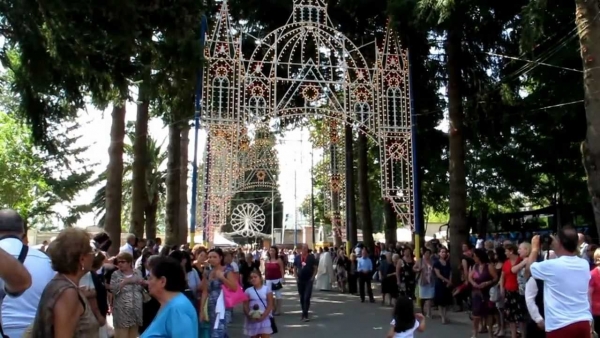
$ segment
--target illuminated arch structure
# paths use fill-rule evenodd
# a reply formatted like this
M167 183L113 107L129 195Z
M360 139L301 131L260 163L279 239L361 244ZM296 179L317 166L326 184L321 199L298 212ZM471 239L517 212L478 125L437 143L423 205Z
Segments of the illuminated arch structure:
M293 0L293 12L287 24L257 41L254 51L248 59L243 56L241 36L232 28L226 0L221 5L216 24L207 40L205 51L206 65L203 93L204 102L202 120L208 133L207 169L205 174L203 206L199 208L205 233L211 243L213 232L225 224L231 196L248 184L243 178L250 172L261 167L264 163L238 161L237 154L243 153L248 144L247 126L262 121L297 119L312 115L326 117L332 130L349 123L376 142L382 148L380 162L382 174L382 196L391 202L401 222L408 226L414 226L412 184L411 121L409 96L407 51L400 48L399 39L389 26L381 45L375 44L376 54L375 64L368 65L359 47L335 29L329 18L324 0ZM338 190L338 201L344 190L343 170L332 166L331 180L332 196ZM334 224L334 232L340 237L344 203L339 200L336 207L332 202L332 217L339 219ZM339 156L341 142L332 135L331 158L344 158Z

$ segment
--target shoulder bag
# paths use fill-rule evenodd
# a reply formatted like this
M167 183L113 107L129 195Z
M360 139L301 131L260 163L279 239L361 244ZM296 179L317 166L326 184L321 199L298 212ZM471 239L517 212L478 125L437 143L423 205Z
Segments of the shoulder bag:
M225 306L228 309L234 308L237 305L242 303L249 299L241 285L237 281L237 287L235 291L230 290L223 282L222 289ZM228 272L224 273L227 274Z
M276 324L275 319L272 315L269 315L269 317L271 325L272 330L272 334L274 334L278 333L278 329ZM256 288L253 288L259 300L263 305L265 308L266 311L267 307L267 306L260 296L261 295L257 292Z

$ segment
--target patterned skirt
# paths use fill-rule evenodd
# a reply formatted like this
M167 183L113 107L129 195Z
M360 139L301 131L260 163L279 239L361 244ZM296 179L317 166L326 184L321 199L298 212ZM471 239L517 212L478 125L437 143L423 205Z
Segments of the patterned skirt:
M505 302L504 306L505 320L511 323L520 323L525 321L525 312L526 310L524 296L517 291L505 291Z

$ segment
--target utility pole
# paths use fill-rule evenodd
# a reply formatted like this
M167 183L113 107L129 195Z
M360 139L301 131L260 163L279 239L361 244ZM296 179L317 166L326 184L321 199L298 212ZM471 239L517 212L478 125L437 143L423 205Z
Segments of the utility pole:
M298 222L297 201L297 172L295 169L294 174L294 246L297 247L298 241L297 234L298 226Z
M271 210L271 246L275 244L274 241L274 200L274 187L273 190L271 192L271 205L272 203Z

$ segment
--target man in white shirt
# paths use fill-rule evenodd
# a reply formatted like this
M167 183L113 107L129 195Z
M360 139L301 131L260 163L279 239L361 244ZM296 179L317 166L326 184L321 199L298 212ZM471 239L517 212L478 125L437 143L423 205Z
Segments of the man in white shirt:
M4 298L1 308L2 320L2 328L6 336L11 337L22 337L24 332L29 325L33 322L42 293L49 282L56 274L52 267L49 257L44 253L36 249L28 248L23 264L31 276L32 284L21 296L16 298L8 297ZM21 240L25 231L23 220L17 212L12 210L0 210L0 247L17 259L24 249L24 245Z
M4 295L8 295L12 297L18 297L30 287L32 283L31 276L23 264L14 257L2 249L0 247L0 288L4 293Z
M126 243L121 247L120 248L119 253L126 252L130 254L134 257L134 250L136 242L136 236L132 234L127 235Z
M589 304L588 291L590 275L588 262L577 256L578 244L578 235L574 228L564 227L559 230L556 238L552 237L552 247L558 258L539 262L535 262L540 252L540 235L532 237L532 248L528 264L532 277L544 281L544 324L547 338L561 338L568 337L589 338L591 333L590 326L592 318Z

